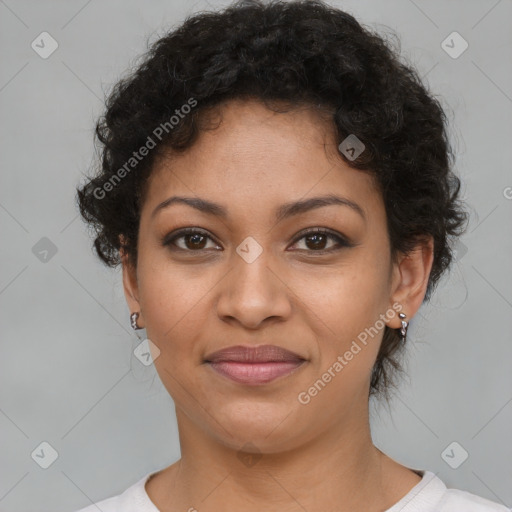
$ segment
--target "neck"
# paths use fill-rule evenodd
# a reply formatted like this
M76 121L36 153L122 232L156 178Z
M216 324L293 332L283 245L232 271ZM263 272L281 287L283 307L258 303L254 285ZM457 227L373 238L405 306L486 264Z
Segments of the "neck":
M160 484L148 482L146 489L151 499L162 512L173 510L197 510L201 511L242 510L249 512L265 510L293 511L298 510L336 510L342 512L361 510L366 512L386 510L404 495L419 481L419 477L382 454L372 443L368 419L362 424L327 430L308 442L302 443L295 449L284 452L244 453L231 448L207 435L185 415L177 410L182 458L176 463L161 472Z

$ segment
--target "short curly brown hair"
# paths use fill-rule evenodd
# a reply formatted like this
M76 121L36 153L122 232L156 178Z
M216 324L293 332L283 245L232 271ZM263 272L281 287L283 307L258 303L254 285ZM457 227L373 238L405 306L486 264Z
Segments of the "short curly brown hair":
M364 28L349 14L316 0L283 2L239 1L222 10L196 14L152 45L135 71L118 82L106 101L106 112L96 124L96 133L102 156L95 176L76 189L81 216L95 231L94 245L100 259L110 267L120 264L121 241L130 261L136 266L139 219L147 182L155 159L162 149L183 151L192 146L204 127L202 123L208 111L231 99L255 98L268 104L278 100L293 106L305 104L332 112L330 118L340 142L352 133L365 144L365 151L354 161L342 156L350 167L372 173L380 185L386 209L390 244L393 254L409 252L422 237L433 236L434 258L425 297L427 301L440 277L453 260L449 239L464 233L467 215L459 198L460 181L452 171L454 158L446 132L446 116L439 102L426 89L414 68L403 63L388 41L368 28ZM393 383L394 370L402 369L398 358L401 346L398 331L386 326L380 350L372 373L370 393L386 391ZM151 140L158 146L142 159L133 162L134 152L148 144L148 138L159 126L164 127Z

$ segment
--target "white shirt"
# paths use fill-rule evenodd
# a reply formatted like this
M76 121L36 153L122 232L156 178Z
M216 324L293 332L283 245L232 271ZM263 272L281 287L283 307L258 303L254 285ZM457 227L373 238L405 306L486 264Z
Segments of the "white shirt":
M421 481L410 490L406 495L390 508L383 512L512 512L510 508L462 490L449 489L433 472L426 471L415 471L422 476ZM160 512L150 499L145 489L146 482L154 473L149 473L127 489L121 494L98 502L75 512L98 512L98 508L103 512Z

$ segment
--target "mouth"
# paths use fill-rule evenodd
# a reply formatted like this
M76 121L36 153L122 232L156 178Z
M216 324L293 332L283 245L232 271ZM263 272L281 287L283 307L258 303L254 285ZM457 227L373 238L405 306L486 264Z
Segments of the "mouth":
M301 366L306 360L297 354L274 345L264 345L255 347L234 346L218 351L206 356L204 362L217 373L238 383L249 385L259 385L268 383L278 378L291 374Z

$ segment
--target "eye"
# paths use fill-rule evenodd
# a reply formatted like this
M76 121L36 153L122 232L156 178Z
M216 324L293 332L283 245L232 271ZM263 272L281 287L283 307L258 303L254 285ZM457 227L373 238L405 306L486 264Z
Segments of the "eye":
M171 249L177 248L179 250L192 252L199 251L209 248L206 247L208 239L213 240L206 231L201 230L197 228L185 228L175 233L170 236L169 235L165 236L162 242L164 246L175 246ZM219 247L216 243L213 248ZM178 243L182 238L184 242Z
M295 244L300 241L304 240L305 249L300 248L297 250L304 250L308 252L326 253L335 251L345 247L351 247L353 244L341 236L323 228L316 228L303 233L296 240ZM329 248L328 240L335 241Z
M219 245L215 242L207 232L198 228L185 228L169 235L165 236L161 243L165 246L169 246L173 250L179 250L189 252L198 252L211 248L216 249L220 249ZM323 228L315 228L303 233L295 240L294 245L304 240L305 248L293 249L302 251L320 253L327 253L335 251L345 247L352 247L353 245L346 239L340 235ZM213 241L213 246L207 247L208 240ZM329 246L329 239L333 243Z

